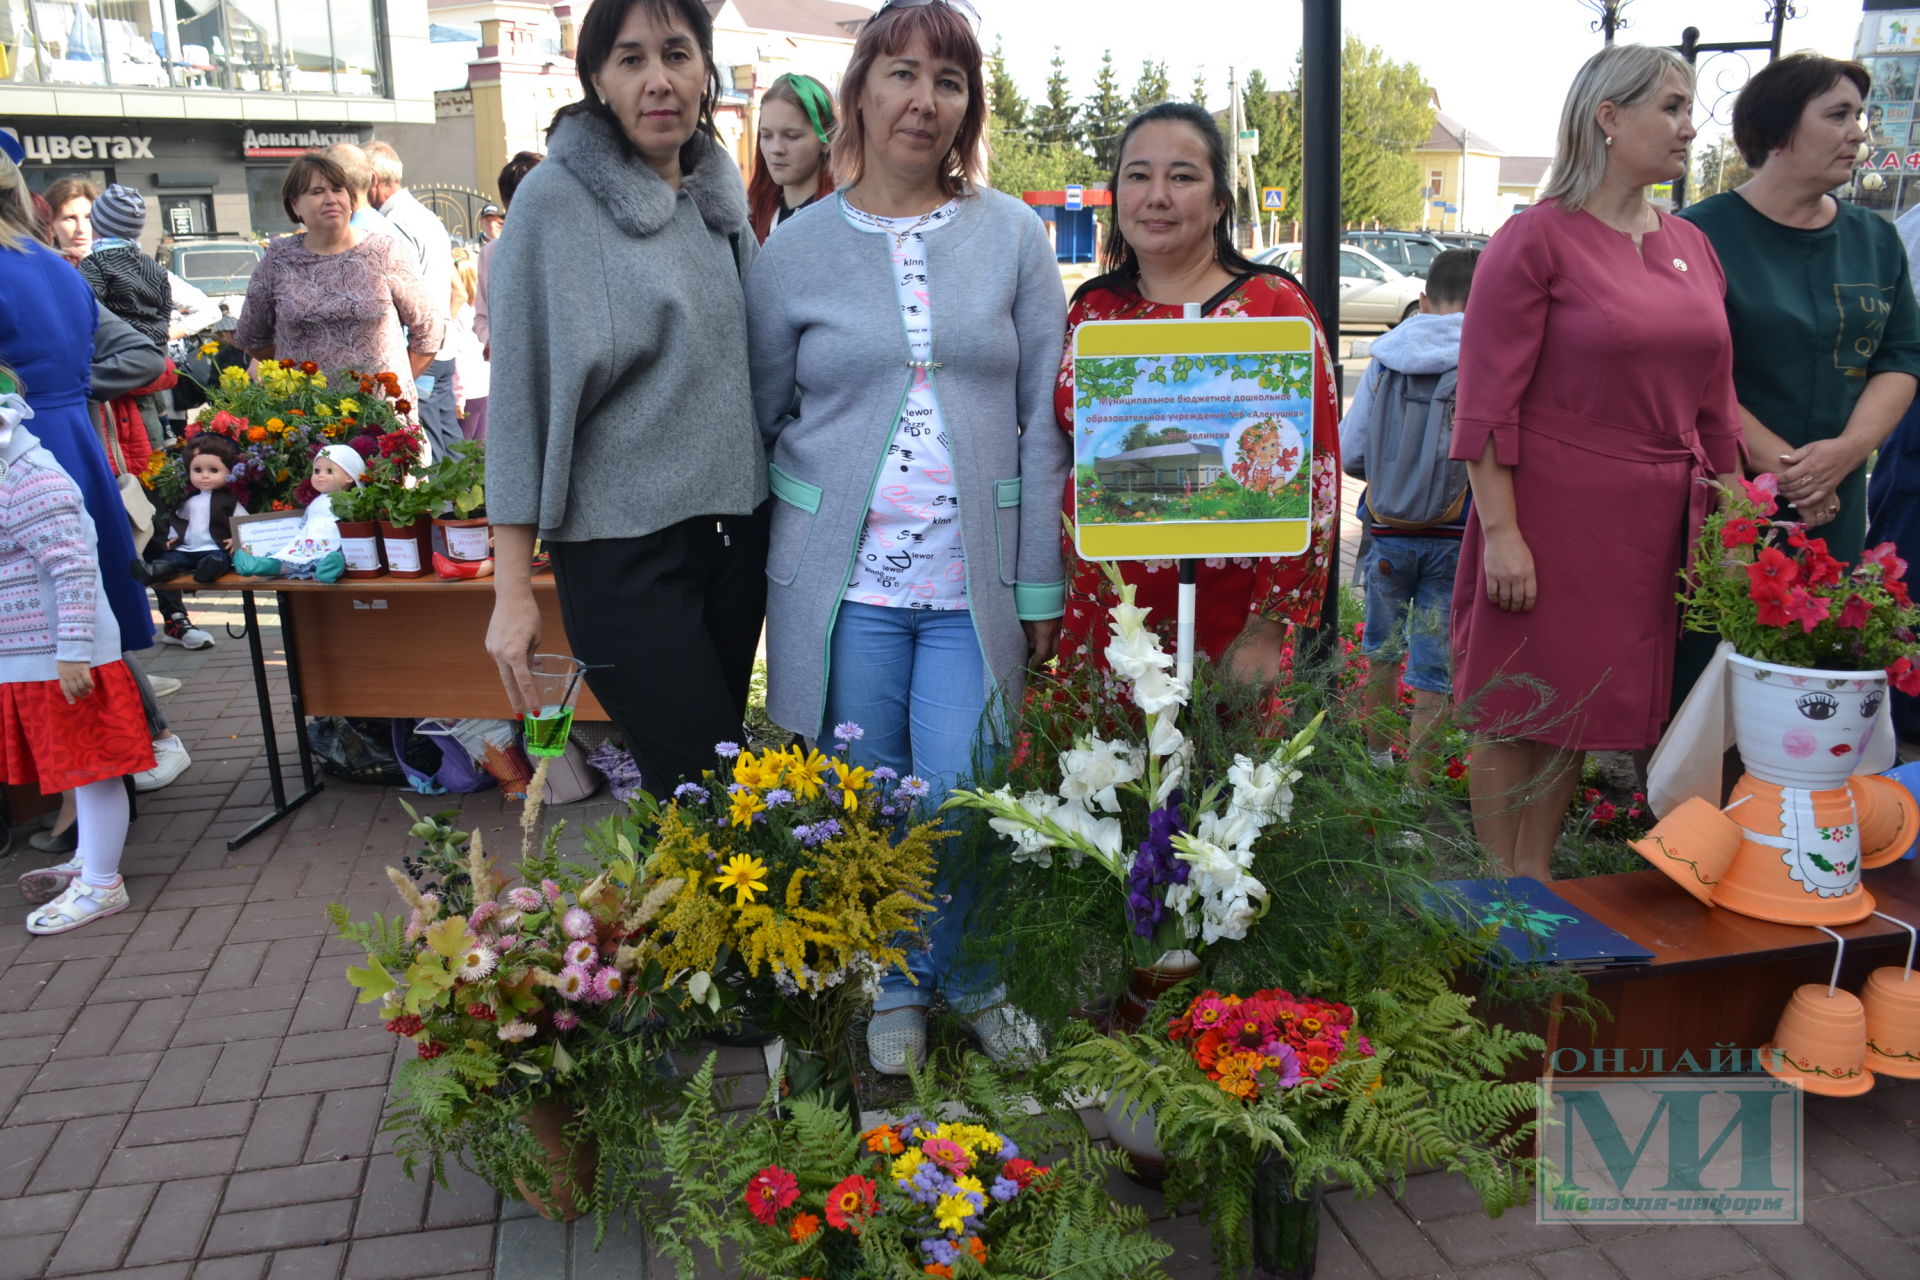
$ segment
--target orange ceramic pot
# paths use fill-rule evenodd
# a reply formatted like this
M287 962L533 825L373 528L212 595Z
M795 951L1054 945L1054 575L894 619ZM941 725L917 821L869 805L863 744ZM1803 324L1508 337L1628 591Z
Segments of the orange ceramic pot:
M1852 778L1845 787L1808 791L1774 785L1747 774L1736 784L1727 815L1744 831L1744 841L1732 864L1712 891L1714 905L1765 920L1791 925L1830 926L1859 922L1875 911L1875 900L1860 884L1861 868L1879 866L1898 858L1911 843L1899 844L1900 836L1919 820L1913 799L1899 784L1876 778Z
M1714 906L1712 892L1741 849L1742 829L1707 801L1696 796L1685 801L1654 826L1645 838L1630 843L1630 847L1705 905Z
M1841 989L1830 993L1824 984L1808 984L1795 989L1778 1023L1773 1041L1760 1052L1768 1072L1810 1093L1840 1097L1858 1096L1874 1087L1873 1073L1866 1067L1866 1015L1861 999Z
M1877 968L1869 977L1862 991L1867 1033L1867 1065L1875 1072L1907 1079L1920 1079L1920 977L1900 966Z

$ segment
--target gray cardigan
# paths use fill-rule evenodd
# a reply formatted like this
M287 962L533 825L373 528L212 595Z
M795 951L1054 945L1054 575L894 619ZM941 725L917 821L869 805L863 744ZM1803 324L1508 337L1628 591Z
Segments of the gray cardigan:
M695 162L677 193L625 145L614 126L584 112L566 118L552 136L547 162L534 169L516 192L517 211L490 264L492 387L486 460L488 512L494 524L533 524L551 541L640 537L697 516L750 514L766 497L764 456L750 401L741 277L755 252L739 170L725 152L698 134L687 150Z
M874 490L913 373L885 237L850 227L836 197L800 211L769 237L747 278L755 410L769 450L773 509L768 566L769 712L782 727L821 737L832 631ZM1018 199L981 189L963 200L956 218L926 238L933 331L933 382L951 442L972 615L994 692L1017 706L1028 648L1020 621L1059 617L1064 608L1060 504L1070 461L1067 439L1054 424L1052 400L1065 319L1064 292L1043 222Z

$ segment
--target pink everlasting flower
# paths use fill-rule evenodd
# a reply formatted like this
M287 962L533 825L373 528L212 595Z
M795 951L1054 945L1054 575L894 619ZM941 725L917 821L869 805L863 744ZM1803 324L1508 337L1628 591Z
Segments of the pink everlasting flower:
M609 967L600 969L592 975L591 998L594 1003L605 1003L617 997L624 989L624 980L617 970Z
M590 993L592 978L588 971L578 966L568 966L560 974L554 989L565 999L576 1000L587 998Z
M536 1028L532 1023L518 1019L499 1024L495 1033L500 1040L508 1042L516 1042L526 1040L535 1034Z
M506 899L513 908L523 912L530 912L542 910L547 905L538 891L526 886L517 886L508 890Z
M569 908L562 919L563 930L570 939L586 939L594 936L595 926L592 917L587 911L579 907Z
M571 1030L579 1026L581 1020L572 1010L562 1009L555 1012L552 1017L552 1024L556 1030L563 1031Z
M475 906L469 916L468 923L470 928L477 929L493 919L499 914L501 909L498 903L491 901L486 901Z
M559 885L551 879L543 879L541 883L541 890L550 904L558 905L561 898L561 890Z
M596 965L597 954L591 942L584 940L579 940L566 947L564 954L566 964L590 970Z

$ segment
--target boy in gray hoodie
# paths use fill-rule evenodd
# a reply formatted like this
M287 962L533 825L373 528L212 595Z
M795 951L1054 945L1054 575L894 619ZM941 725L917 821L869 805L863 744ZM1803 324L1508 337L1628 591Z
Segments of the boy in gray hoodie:
M1374 342L1371 365L1340 427L1344 471L1369 483L1357 512L1370 534L1362 549L1366 610L1362 646L1371 663L1362 705L1374 764L1389 767L1400 655L1405 654L1405 681L1414 694L1408 750L1410 784L1422 786L1434 770L1432 731L1450 699L1449 651L1450 602L1470 498L1464 464L1448 461L1454 392L1465 309L1478 250L1447 250L1431 262L1419 312Z

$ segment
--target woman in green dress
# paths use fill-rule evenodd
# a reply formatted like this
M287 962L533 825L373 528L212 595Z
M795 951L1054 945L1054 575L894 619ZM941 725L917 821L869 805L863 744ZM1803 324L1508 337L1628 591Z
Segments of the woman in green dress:
M1777 473L1782 494L1835 556L1852 563L1862 551L1867 523L1865 496L1866 463L1901 418L1920 384L1920 320L1903 245L1892 225L1875 212L1834 199L1830 192L1848 183L1866 138L1861 112L1872 79L1861 65L1806 52L1778 60L1752 77L1735 104L1732 136L1754 175L1742 185L1683 211L1707 234L1725 269L1727 311L1734 344L1734 373L1751 473ZM1678 691L1688 688L1698 667L1683 675Z

